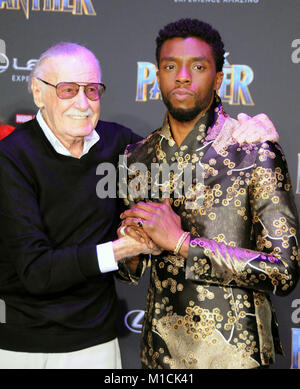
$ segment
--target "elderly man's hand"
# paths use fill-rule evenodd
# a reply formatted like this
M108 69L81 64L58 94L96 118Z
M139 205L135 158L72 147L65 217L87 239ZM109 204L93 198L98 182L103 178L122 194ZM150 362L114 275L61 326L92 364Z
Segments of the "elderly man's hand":
M121 214L121 218L124 219L124 225L130 226L131 225L137 225L142 224L144 230L158 247L170 251L174 251L177 242L183 232L181 228L181 222L180 218L172 209L168 199L165 199L163 203L151 202L143 203L145 202L140 202Z
M117 233L119 238L125 237L125 236L129 237L142 244L147 246L147 252L144 251L143 253L148 254L158 255L160 254L162 250L151 240L147 234L143 229L143 228L136 226L136 223L132 223L130 222L126 225L124 221L123 221L122 225L118 228Z
M125 258L130 258L135 257L141 254L152 254L154 250L154 248L149 248L146 244L134 239L128 235L126 235L112 242L114 257L117 262L122 260Z
M240 113L237 117L239 125L233 133L233 137L239 144L266 141L278 141L279 136L273 124L266 114L258 114L252 118L244 113Z

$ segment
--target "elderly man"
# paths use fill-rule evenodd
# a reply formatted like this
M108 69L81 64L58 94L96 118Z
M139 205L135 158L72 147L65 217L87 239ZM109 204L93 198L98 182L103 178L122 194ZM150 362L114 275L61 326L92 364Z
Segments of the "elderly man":
M138 190L129 192L128 204L139 201L137 195L157 202L140 202L122 215L128 226L140 226L163 251L159 256L153 256L142 342L142 363L145 368L256 368L274 363L276 352L281 352L276 322L269 294L284 296L294 290L298 280L298 257L299 225L285 158L279 144L271 142L258 142L251 144L239 144L232 137L236 122L226 114L217 93L223 78L224 45L218 32L206 23L197 20L183 19L165 26L158 35L157 46L158 79L167 113L162 127L137 144L128 146L127 163L133 173L138 166L139 175L132 174L130 184L146 182L146 193ZM164 173L165 166L172 166L170 177ZM141 163L149 168L142 173ZM154 171L153 163L161 168Z
M118 270L117 260L140 253L147 246L121 239L113 242L119 221L120 210L118 201L112 198L100 199L96 194L96 185L101 177L95 173L97 165L107 161L116 164L126 145L141 139L128 129L117 124L99 121L100 101L105 89L97 59L88 49L71 43L62 43L51 48L42 55L32 74L31 87L35 103L39 109L35 119L23 125L1 142L0 151L0 227L1 231L0 260L0 297L6 303L6 323L0 326L0 367L37 368L42 367L77 368L117 368L121 366L115 323L117 312L117 299L111 270Z
M69 43L61 43L47 50L40 58L31 76L30 86L36 104L39 109L35 119L19 127L0 143L0 225L1 233L0 256L0 298L6 303L6 323L0 325L0 367L30 368L117 368L121 366L115 323L117 301L112 271L118 270L118 260L151 251L147 246L128 237L115 240L121 208L118 198L98 198L96 191L97 184L101 178L96 172L97 165L108 162L116 165L127 144L136 143L140 138L128 129L114 123L99 121L100 103L105 87L101 80L100 66L94 55L84 47ZM126 265L120 265L119 272L121 277L129 277Z

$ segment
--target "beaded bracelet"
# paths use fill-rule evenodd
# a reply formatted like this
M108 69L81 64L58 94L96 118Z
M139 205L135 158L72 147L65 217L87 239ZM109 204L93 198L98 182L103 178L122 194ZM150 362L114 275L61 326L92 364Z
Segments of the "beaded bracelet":
M184 242L190 234L190 232L184 232L180 237L178 241L177 242L176 246L173 253L175 254L173 255L177 255L179 252Z

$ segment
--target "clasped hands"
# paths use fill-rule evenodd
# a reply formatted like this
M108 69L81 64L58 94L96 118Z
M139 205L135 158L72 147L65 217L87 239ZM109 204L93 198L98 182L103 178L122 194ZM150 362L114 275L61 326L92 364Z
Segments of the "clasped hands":
M118 236L120 237L125 234L142 243L146 246L151 254L158 255L164 250L170 251L174 251L177 243L183 232L181 228L181 218L175 213L171 207L169 199L164 199L163 202L140 202L134 205L129 209L123 212L120 216L123 221L118 231Z

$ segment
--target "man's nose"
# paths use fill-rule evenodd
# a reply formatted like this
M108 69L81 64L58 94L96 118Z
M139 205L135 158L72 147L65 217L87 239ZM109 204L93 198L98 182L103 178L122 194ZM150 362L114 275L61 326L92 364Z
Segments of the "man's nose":
M176 76L176 81L179 83L191 83L191 74L189 70L186 66L182 66L178 71L177 75Z
M82 86L80 86L78 93L75 97L75 104L79 109L84 110L88 108L89 106L89 100L86 95L84 91L84 87Z

